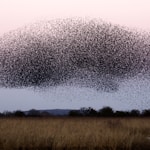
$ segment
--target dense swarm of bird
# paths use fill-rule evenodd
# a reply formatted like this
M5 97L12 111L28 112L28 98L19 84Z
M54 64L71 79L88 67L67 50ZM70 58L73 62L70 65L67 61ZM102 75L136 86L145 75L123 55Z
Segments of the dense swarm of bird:
M46 87L62 85L76 85L94 88L94 89L108 91L115 91L119 88L119 84L125 80L141 75L148 78L150 74L150 68L149 64L150 60L150 38L149 33L136 31L136 30L109 23L96 19L87 19L77 18L73 19L69 18L70 19L59 19L48 21L43 21L23 27L5 34L0 37L0 87Z

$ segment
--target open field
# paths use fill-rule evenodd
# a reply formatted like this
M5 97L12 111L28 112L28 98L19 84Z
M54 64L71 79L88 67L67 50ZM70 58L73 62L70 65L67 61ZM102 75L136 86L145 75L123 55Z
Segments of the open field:
M83 117L79 118L59 117L52 118L0 118L0 150L30 150L34 149L39 150L72 149L78 149L101 150L149 150L150 146L150 130L150 118L122 118L124 119L118 118L89 118Z

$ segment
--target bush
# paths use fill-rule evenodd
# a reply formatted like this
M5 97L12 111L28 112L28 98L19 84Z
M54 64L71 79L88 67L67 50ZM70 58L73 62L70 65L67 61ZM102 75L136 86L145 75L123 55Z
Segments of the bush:
M26 114L22 111L18 110L13 113L15 115L13 116L20 117L24 117L25 115Z
M135 117L140 116L140 111L135 109L133 109L132 111L131 109L130 116Z
M99 116L108 117L114 116L114 112L112 108L110 107L103 107L103 108L99 110L98 114Z
M32 109L28 112L28 114L27 115L31 117L37 117L41 116L40 112L38 110Z
M72 110L69 112L69 116L82 116L82 115L79 110Z
M150 117L150 109L147 109L142 111L142 116L146 117Z
M81 108L80 111L82 115L83 113L83 116L97 116L97 111L90 107L86 108Z

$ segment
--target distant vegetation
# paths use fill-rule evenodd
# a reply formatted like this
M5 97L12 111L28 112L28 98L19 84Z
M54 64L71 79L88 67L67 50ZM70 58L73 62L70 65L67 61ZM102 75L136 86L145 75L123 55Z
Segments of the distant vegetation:
M78 111L79 110L74 110L70 111L69 116L88 116L93 117L91 116L98 117L150 117L150 109L147 109L140 112L139 110L134 109L130 111L115 111L110 107L104 107L101 109L97 111L94 109L90 107L88 108L82 108Z
M84 107L79 110L70 110L70 112L66 115L67 114L63 115L62 113L61 117L62 116L80 117L112 117L150 117L150 109L146 109L142 111L140 111L136 109L134 109L130 111L115 111L110 107L103 107L102 109L96 110L90 107L86 108ZM6 111L2 113L0 113L0 117L45 117L56 116L60 116L60 115L55 115L46 111L41 111L33 109L30 110L26 112L19 110L11 112L10 111Z

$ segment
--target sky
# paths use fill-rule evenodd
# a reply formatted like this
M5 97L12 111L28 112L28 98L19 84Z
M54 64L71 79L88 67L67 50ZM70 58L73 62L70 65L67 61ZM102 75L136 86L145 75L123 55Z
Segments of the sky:
M0 0L0 32L1 34L8 31L24 25L35 21L55 18L70 17L76 17L80 16L81 17L98 17L110 22L129 26L136 27L143 29L150 29L150 16L149 18L150 11L149 7L150 5L150 1L148 0L12 0Z
M0 0L0 35L28 24L43 20L48 20L57 18L80 17L100 18L104 20L112 23L130 27L133 28L138 28L143 30L150 31L150 10L149 8L150 4L150 0ZM55 89L49 89L45 92L46 91L41 92L35 91L31 89L0 89L0 111L9 110L14 110L18 109L27 110L32 108L41 109L64 108L74 108L87 107L91 106L97 109L105 106L109 105L116 109L130 109L134 108L141 109L148 108L150 105L150 94L149 92L150 88L147 83L149 81L136 82L139 80L132 80L132 82L124 83L117 93L107 93L95 91L93 89L72 87L59 87Z

